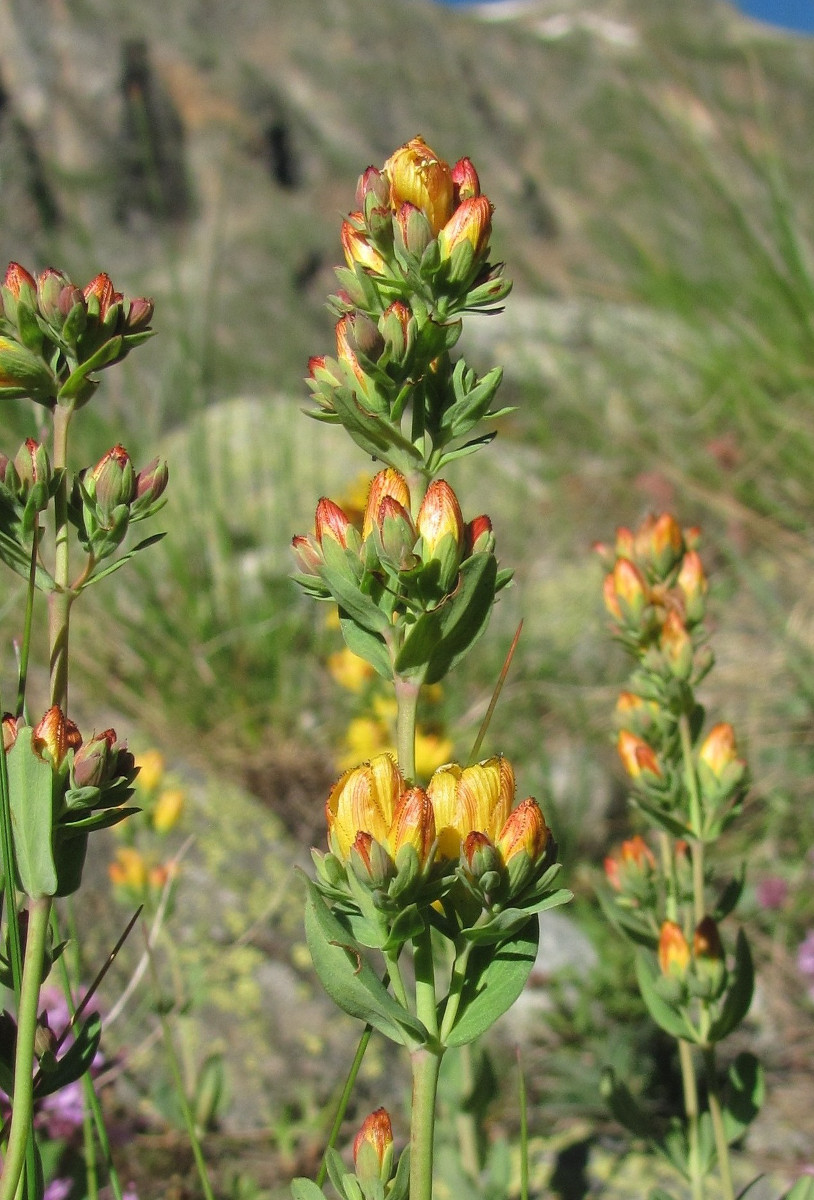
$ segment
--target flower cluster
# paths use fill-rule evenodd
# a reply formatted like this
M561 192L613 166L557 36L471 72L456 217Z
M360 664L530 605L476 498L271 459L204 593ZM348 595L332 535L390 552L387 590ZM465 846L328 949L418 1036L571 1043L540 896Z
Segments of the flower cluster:
M314 597L336 601L349 647L356 651L362 635L366 660L385 678L416 665L424 671L422 682L433 682L448 669L449 647L441 641L433 645L430 660L421 660L428 645L428 625L431 615L435 632L441 632L441 622L452 627L458 607L464 602L472 620L473 638L486 620L496 592L510 581L511 571L497 571L491 522L484 514L465 524L455 491L441 478L430 483L413 519L413 498L406 478L390 466L379 472L372 481L360 530L340 506L326 497L317 504L313 534L295 536L291 544L300 569L297 581ZM461 588L463 578L470 586Z
M530 797L515 806L515 776L510 762L500 755L466 768L452 762L435 770L426 788L409 787L390 754L381 754L342 775L331 790L326 805L329 852L323 855L313 851L323 894L376 918L388 937L391 920L411 902L424 907L440 902L439 909L455 910L469 924L482 913L493 917L508 907L527 909L550 884L556 849L538 803Z
M740 810L747 785L746 764L739 756L732 726L717 722L701 740L702 711L694 699L694 689L712 667L713 659L706 642L703 623L707 582L697 549L698 530L682 530L669 513L648 517L636 531L618 529L614 548L597 547L610 568L604 582L604 598L618 637L639 662L627 689L621 693L616 707L617 751L636 790L637 801L661 827L678 836L712 841ZM691 800L686 788L686 766L681 727L682 715L688 721L693 738L692 769L696 783Z
M310 358L308 382L316 405L313 416L341 425L366 452L406 473L420 471L427 479L452 459L484 445L484 437L462 441L483 418L503 415L489 410L502 375L495 369L480 379L460 361L450 381L447 355L461 333L461 312L494 307L508 292L510 285L501 278L501 266L487 263L492 206L481 190L473 164L465 158L451 167L416 137L392 155L381 169L369 167L359 179L356 210L343 223L342 240L347 266L336 268L340 289L332 303L337 314L335 358L323 355Z
M130 300L116 290L110 278L102 272L80 289L64 273L49 267L35 277L17 263L11 262L0 289L0 398L29 397L50 408L60 403L78 408L89 400L99 383L91 374L120 361L135 347L151 335L152 301L145 298Z
M716 881L707 852L742 807L748 775L731 726L721 721L708 728L694 689L713 665L703 626L707 582L697 549L698 531L683 531L669 513L646 519L638 530L619 529L614 548L600 547L607 569L603 595L617 636L637 662L616 706L617 750L632 786L631 800L650 832L629 839L604 861L608 888L600 895L609 918L638 948L636 965L639 987L651 1017L667 1034L704 1050L710 1107L721 1107L714 1049L745 1017L753 995L754 977L748 942L741 930L727 951L721 925L738 904L744 877ZM632 1129L642 1127L628 1090L609 1073L605 1091L615 1115ZM754 1056L741 1055L736 1082L729 1084L731 1113L743 1107L743 1091L760 1075ZM687 1112L689 1157L674 1160L691 1178L698 1178L698 1112ZM680 1058L686 1096L696 1090L692 1058L685 1053ZM719 1118L714 1148L721 1163L727 1158Z
M11 814L15 825L15 850L19 886L28 896L69 895L80 885L88 833L94 830L115 825L136 810L122 806L132 794L137 769L132 755L111 728L84 740L77 726L54 704L33 728L8 715L3 718L3 737L9 773ZM26 780L27 790L19 785Z

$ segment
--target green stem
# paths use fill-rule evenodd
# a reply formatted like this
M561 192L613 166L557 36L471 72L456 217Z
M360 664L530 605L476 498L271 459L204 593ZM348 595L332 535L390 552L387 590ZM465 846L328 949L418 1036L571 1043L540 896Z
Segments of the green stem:
M403 775L408 782L414 782L416 773L415 760L415 738L418 700L421 685L413 681L396 676L394 684L397 703L397 727L396 732L398 763Z
M433 1147L438 1079L441 1061L441 1048L421 1047L411 1053L412 1077L412 1100L410 1154L410 1200L432 1200L433 1170Z
M692 846L694 910L694 917L696 925L702 921L705 915L704 876L704 848L702 822L701 803L697 776L693 760L692 741L688 714L682 713L679 719L679 728L684 766L685 779L690 803L690 825L695 835Z
M461 1081L456 1118L456 1126L458 1138L459 1160L464 1170L473 1182L477 1181L482 1163L478 1125L472 1107L468 1102L473 1096L475 1078L473 1058L474 1048L472 1043L467 1043L460 1047L458 1054Z
M723 1200L736 1200L732 1176L729 1146L724 1125L722 1108L720 1098L714 1045L704 1049L704 1060L709 1109L712 1121L719 1169L722 1184Z
M39 548L40 527L38 520L33 527L31 561L27 589L23 636L20 651L20 658L18 680L18 688L15 713L18 718L22 717L24 712L33 618L34 597L36 588L36 573Z
M675 879L675 874L671 840L666 832L660 831L658 836L662 870L666 886L665 904L667 919L678 923L678 908Z
M700 1162L699 1131L699 1110L697 1084L690 1043L679 1038L679 1050L688 1138L689 1155L688 1168L693 1200L704 1200L705 1194L704 1180Z
M11 1125L0 1187L0 1200L11 1200L16 1194L26 1156L32 1121L33 1099L33 1052L37 1023L39 993L42 980L45 949L50 918L51 898L47 896L31 899L21 987L15 1059Z
M319 1170L316 1179L316 1186L321 1189L327 1176L329 1151L334 1148L337 1142L355 1083L372 1034L372 1026L368 1023L365 1027L359 1041L355 1055L341 1094Z
M452 1029L459 1008L463 987L465 982L468 959L474 944L470 942L466 942L460 954L456 954L451 975L450 986L440 1030L439 1039L444 1044Z
M69 587L68 475L65 471L54 498L54 581L56 586L49 596L49 635L51 703L59 706L65 713L67 709L69 620L73 594ZM58 407L54 413L53 442L53 460L54 470L67 467L68 437L72 408Z
M444 1048L439 1039L434 961L430 925L426 924L423 930L414 940L414 953L416 1013L430 1035L429 1043L411 1052L413 1088L411 1120L410 1200L432 1200L433 1147L438 1079Z

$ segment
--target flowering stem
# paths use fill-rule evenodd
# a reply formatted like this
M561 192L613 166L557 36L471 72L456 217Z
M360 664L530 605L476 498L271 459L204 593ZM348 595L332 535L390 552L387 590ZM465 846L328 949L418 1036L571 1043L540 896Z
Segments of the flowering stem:
M26 1150L31 1130L33 1103L33 1050L37 1024L38 997L42 980L45 947L50 918L51 897L45 896L31 899L18 1014L17 1041L15 1059L11 1126L0 1185L0 1200L12 1200L16 1193L26 1155Z
M712 1122L724 1200L734 1200L735 1195L732 1177L729 1149L729 1144L724 1126L722 1110L720 1100L714 1046L710 1046L704 1050L704 1060L709 1108Z
M54 498L54 519L55 541L54 574L55 587L49 598L49 638L51 681L51 702L61 707L64 713L67 709L69 620L73 594L69 587L69 571L68 480L64 473ZM54 412L53 441L53 469L65 468L67 464L68 434L73 408L57 406Z
M406 780L413 782L416 774L415 759L415 737L417 708L420 685L411 680L396 676L394 684L397 703L397 728L396 733L398 764Z
M416 1012L430 1035L429 1043L411 1053L413 1087L411 1121L410 1200L432 1200L433 1147L438 1077L444 1048L439 1039L434 965L430 925L426 924L423 931L414 939Z
M18 679L18 689L15 710L15 716L22 717L24 711L32 628L36 573L39 550L39 539L40 529L39 522L35 521L32 540L31 562L27 587L23 637L20 649L20 655Z
M410 1156L410 1200L432 1200L433 1166L433 1145L437 1089L442 1053L441 1047L422 1047L411 1053L413 1087L412 1098Z
M695 924L699 924L705 916L704 875L704 845L702 838L701 805L696 772L693 762L691 734L688 715L685 711L679 718L679 728L685 772L685 779L690 801L690 825L695 835L692 846L694 911Z
M679 1039L679 1052L683 1086L685 1113L687 1121L689 1155L688 1170L692 1191L693 1200L704 1200L705 1194L704 1181L700 1163L699 1142L699 1110L697 1086L690 1044L683 1039Z

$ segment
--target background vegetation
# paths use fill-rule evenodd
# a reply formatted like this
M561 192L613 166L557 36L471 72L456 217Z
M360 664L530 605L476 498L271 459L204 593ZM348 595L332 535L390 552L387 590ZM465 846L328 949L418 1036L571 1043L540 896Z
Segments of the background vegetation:
M314 495L343 493L369 465L301 416L307 356L331 349L331 320L322 305L339 258L338 221L351 205L356 175L418 131L447 159L469 153L496 208L494 245L516 283L504 316L481 324L466 352L481 369L502 361L507 371L501 400L514 404L487 478L462 464L450 481L492 516L503 561L518 568L463 691L441 699L435 717L466 755L518 619L525 619L515 666L490 738L518 761L564 846L572 886L580 893L573 914L586 935L604 946L590 989L558 973L545 1021L534 1011L523 1030L543 1170L563 1197L588 1194L588 1172L606 1168L614 1136L596 1106L596 1078L607 1057L633 1058L655 1104L674 1103L669 1066L626 991L622 949L615 963L593 906L591 872L628 824L608 734L615 687L625 668L609 643L598 597L601 572L589 549L618 525L671 506L684 523L704 526L706 560L714 585L717 705L747 741L756 784L733 859L748 854L753 910L772 987L762 992L751 1035L763 1046L775 1087L747 1150L770 1168L791 1172L814 1159L814 1134L797 1115L811 1109L805 1072L813 1048L806 980L796 954L813 918L812 706L814 705L814 43L751 26L718 0L538 0L508 15L448 12L420 2L371 5L364 0L188 1L134 6L1 0L0 46L0 257L89 278L101 268L130 294L156 297L158 337L120 377L126 381L110 404L137 462L158 445L171 462L170 537L80 614L78 659L85 682L76 700L91 723L109 724L109 708L141 747L158 744L190 793L187 829L197 836L184 860L166 957L193 1092L213 1046L235 1080L261 1044L263 1060L247 1093L214 1106L225 1179L234 1160L244 1176L278 1183L318 1146L325 1054L342 1064L343 1025L307 1047L320 1065L304 1061L302 1027L281 1012L317 1005L298 946L298 902L287 900L292 860L305 861L304 841L321 838L322 799L356 700L338 692L323 664L338 642L289 582L288 540L311 525ZM139 1097L158 1179L172 1106L138 1058L119 1072L120 1096ZM109 447L105 419L86 422L88 463ZM16 629L14 584L2 597L3 656ZM512 1099L501 1092L491 1132L513 1127ZM198 895L217 879L215 923L203 922ZM155 995L139 1003L146 1047L155 1021ZM5 442L32 431L10 407ZM766 881L780 880L778 906L766 906ZM284 1066L296 1054L303 1076L295 1085ZM236 1032L234 981L239 978L242 1032ZM611 1035L608 1011L624 1019Z

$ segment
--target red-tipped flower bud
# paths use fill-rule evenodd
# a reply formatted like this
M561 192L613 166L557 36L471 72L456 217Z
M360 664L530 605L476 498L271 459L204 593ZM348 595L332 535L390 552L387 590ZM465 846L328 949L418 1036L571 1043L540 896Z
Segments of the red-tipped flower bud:
M379 521L379 513L382 503L386 497L391 497L404 509L409 511L411 503L409 487L403 475L393 468L388 467L378 473L372 480L364 513L362 533L362 539L367 538Z
M663 975L683 979L687 972L691 958L689 945L679 925L672 921L664 921L661 928L658 946L658 959L660 968Z
M46 761L50 761L56 771L61 767L69 750L76 750L81 746L82 740L81 735L75 723L66 717L58 706L54 705L46 713L32 732L32 747L37 755Z
M669 611L666 617L660 634L659 645L672 674L678 679L687 681L692 673L693 663L693 647L692 640L681 617L676 611Z
M662 772L655 752L644 740L624 728L619 734L617 741L617 749L624 766L629 775L634 779L638 779L644 775L662 779Z
M467 523L464 530L464 549L466 558L476 553L489 552L494 551L495 541L492 524L488 515L482 514Z
M480 196L480 185L478 175L472 162L467 156L455 162L451 170L454 194L454 202L457 207L462 201Z
M394 814L393 822L389 831L388 841L393 858L397 861L399 853L405 846L410 846L415 850L420 866L425 863L434 842L436 833L434 809L424 788L414 787L403 793Z
M452 488L443 480L437 479L431 483L424 497L416 521L416 529L422 540L421 556L424 563L436 560L439 564L439 581L442 588L450 587L457 573L463 552L464 538L463 518L457 498Z
M135 496L136 480L131 459L126 449L118 443L100 459L98 463L83 477L84 485L103 515L108 518L119 505L130 505Z
M442 260L451 258L456 248L466 242L471 246L475 259L481 258L487 250L491 231L491 215L494 208L486 197L480 196L464 200L438 234L439 248Z
M345 549L348 545L348 533L351 523L342 509L330 499L323 497L318 502L315 515L315 533L317 541L321 546L326 536L337 542Z
M383 1107L374 1111L366 1118L355 1137L353 1145L353 1158L357 1179L361 1182L370 1184L379 1180L383 1185L389 1181L392 1169L393 1155L393 1134L390 1116Z
M349 267L353 268L356 263L379 274L384 273L386 269L386 264L384 259L377 249L372 245L367 234L358 227L364 220L363 212L350 213L350 218L343 221L340 232L340 238L346 261Z

